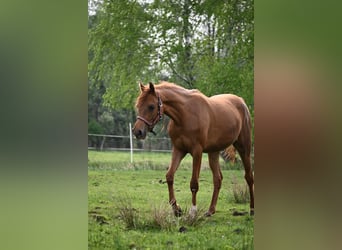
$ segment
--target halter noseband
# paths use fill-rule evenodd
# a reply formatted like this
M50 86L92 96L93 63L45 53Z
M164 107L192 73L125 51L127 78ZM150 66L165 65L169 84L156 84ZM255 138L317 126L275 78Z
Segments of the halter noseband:
M153 133L155 136L156 134L153 130L154 126L162 119L163 113L163 105L160 97L157 93L158 101L158 111L157 116L152 120L154 121L150 122L148 120L141 116L137 116L137 120L138 119L142 121L148 126L149 132Z

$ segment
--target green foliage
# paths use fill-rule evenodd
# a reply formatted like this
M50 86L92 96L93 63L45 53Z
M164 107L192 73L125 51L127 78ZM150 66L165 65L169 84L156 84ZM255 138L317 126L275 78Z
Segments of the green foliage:
M135 1L118 0L116 1L104 0L97 12L98 22L89 31L89 49L93 52L93 57L89 62L88 69L90 73L89 78L93 81L104 81L106 86L106 92L104 95L105 104L114 107L132 107L134 98L138 89L136 84L143 74L143 71L149 66L150 58L149 52L143 43L148 39L144 26L147 20L143 7L139 3Z
M92 119L88 122L88 133L97 134L102 134L104 130L103 129L102 127L96 120Z
M89 49L92 55L89 62L90 81L104 81L106 86L105 103L112 107L131 107L137 93L136 84L138 80L148 81L162 78L190 88L198 88L208 95L231 91L246 98L248 103L252 105L253 74L254 18L253 14L254 8L254 1L189 1L153 1L149 3L144 2L120 0L114 1L104 0L96 12L96 18L92 18L94 24L89 28Z

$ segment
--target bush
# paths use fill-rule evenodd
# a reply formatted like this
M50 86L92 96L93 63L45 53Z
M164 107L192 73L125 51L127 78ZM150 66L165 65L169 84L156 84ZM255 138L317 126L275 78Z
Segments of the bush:
M248 203L250 199L248 186L247 185L246 183L242 184L237 183L236 178L237 177L234 177L233 182L233 191L234 201L239 204L243 204Z
M100 124L94 119L91 119L88 123L88 133L91 134L103 134L104 130Z
M138 214L139 216L137 209L135 209L132 205L131 199L128 197L123 197L125 198L120 198L118 202L118 207L120 219L125 223L127 229L136 229L138 225Z

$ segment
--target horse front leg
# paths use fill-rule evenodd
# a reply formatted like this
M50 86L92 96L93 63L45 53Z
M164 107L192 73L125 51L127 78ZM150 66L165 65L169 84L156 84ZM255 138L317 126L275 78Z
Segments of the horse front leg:
M198 183L201 166L202 154L202 150L200 149L192 153L193 161L192 177L190 183L190 188L192 195L192 207L191 207L189 212L190 216L194 217L197 212L196 197L197 193L199 189L199 181Z
M180 163L186 154L182 151L179 150L174 147L172 152L172 156L171 163L168 170L166 174L166 180L168 185L169 197L169 202L174 212L175 216L179 217L182 213L182 211L179 205L177 204L174 192L173 184L174 182L174 175L179 166Z

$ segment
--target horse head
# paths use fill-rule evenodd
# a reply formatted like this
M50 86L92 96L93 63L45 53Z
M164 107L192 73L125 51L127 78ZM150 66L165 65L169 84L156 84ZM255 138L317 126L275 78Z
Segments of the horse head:
M137 139L145 139L147 132L155 133L153 130L154 126L162 119L163 111L162 106L162 102L157 92L156 92L154 84L150 82L148 86L143 85L140 81L139 85L140 89L140 94L137 99L136 106L138 115L134 126L132 130Z

